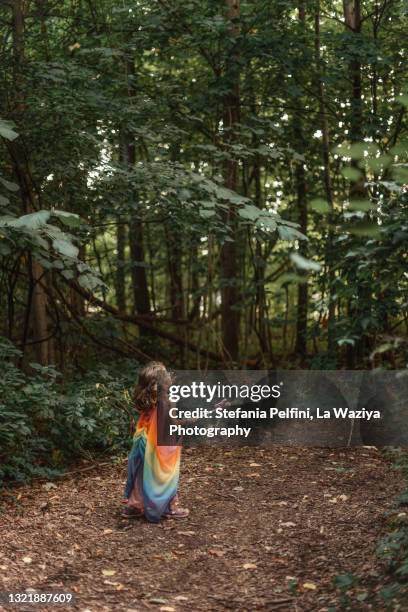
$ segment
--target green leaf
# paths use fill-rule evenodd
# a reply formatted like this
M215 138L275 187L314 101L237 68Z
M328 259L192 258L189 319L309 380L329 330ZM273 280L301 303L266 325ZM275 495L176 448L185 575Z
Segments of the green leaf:
M407 140L403 140L390 149L390 154L394 155L403 156L407 155L408 151L408 142Z
M321 265L317 262L308 259L302 256L298 253L295 252L290 254L290 258L293 263L300 269L308 271L310 270L314 271L318 271L321 269Z
M6 189L12 192L16 192L19 190L19 186L15 183L7 180L2 177L0 177L0 181Z
M389 166L392 160L392 157L388 155L380 155L380 156L373 158L367 159L367 164L370 169L374 172L379 172L388 166Z
M396 98L396 102L402 105L406 108L408 108L408 94L402 94Z
M346 168L342 168L341 173L346 179L352 181L356 181L360 179L362 175L361 171L355 168L351 167L344 167Z
M376 223L368 221L361 221L354 224L347 226L344 228L350 233L357 236L366 237L376 238L380 237L381 233L380 232L380 227Z
M408 168L406 168L402 166L394 166L392 169L392 173L393 177L397 182L401 184L405 184L408 183Z
M52 211L52 215L60 219L63 224L70 227L79 227L81 224L81 219L77 214L61 210L57 210L53 209Z
M216 204L216 201L210 200L201 200L200 203L200 205L207 209L211 209L215 208Z
M238 212L239 216L243 218L248 220L255 221L260 215L260 209L255 206L251 204L246 204L246 205L238 210Z
M42 227L46 225L48 220L50 217L50 212L45 210L41 210L36 212L24 215L14 220L8 224L12 227L21 228L29 230L37 230Z
M190 199L192 194L191 191L185 188L183 188L179 191L178 196L181 201L186 201Z
M408 490L406 490L402 493L401 493L398 499L399 506L400 505L408 505Z
M361 211L365 212L372 209L373 207L373 203L368 200L354 200L350 201L349 206L350 210L355 211Z
M264 212L263 212L256 222L256 226L263 230L275 231L277 228L277 221L275 217L273 216Z
M10 141L11 141L15 140L18 136L18 134L13 130L14 124L8 121L2 120L0 120L0 136Z
M308 240L306 236L297 230L291 227L284 225L278 225L278 231L279 235L282 240L290 241L301 240Z
M356 597L359 602L362 602L366 600L368 596L368 593L366 592L362 592L356 595L358 596Z
M329 203L325 200L321 198L315 198L317 199L313 199L310 203L310 207L317 212L322 213L326 213L330 212L330 207Z
M37 233L38 234L33 234L31 237L33 243L42 248L45 250L49 250L49 243L41 236Z
M92 291L98 287L102 284L99 278L94 275L90 273L85 273L87 274L81 274L78 279L79 284L83 287L87 289Z
M76 246L67 240L58 238L53 240L53 248L57 251L62 255L69 257L75 258L78 256L79 250Z
M0 218L0 227L7 227L11 225L16 221L16 217L9 215L2 215Z
M286 273L281 276L277 281L277 286L282 287L283 285L292 283L301 284L307 283L307 277L304 275L300 275L293 273Z
M66 269L61 271L61 275L68 280L70 280L74 278L74 276L75 276L73 271L68 269Z
M344 157L348 157L355 160L359 160L363 159L366 153L374 155L378 153L378 148L376 144L363 142L355 143L349 143L347 142L335 147L334 152L338 155Z
M8 256L12 251L12 250L10 246L6 241L2 240L0 240L0 255L4 256Z
M214 217L216 213L215 212L214 210L205 209L201 209L199 212L200 216L203 218L209 218Z
M217 197L217 198L227 200L233 203L237 204L241 204L246 203L248 199L227 188L217 185L213 186L212 190Z
M338 346L349 345L354 346L355 344L355 339L351 338L342 338L338 340L337 341Z
M351 574L344 574L342 575L338 575L334 578L334 582L336 587L342 590L347 590L351 588L355 583L355 577Z

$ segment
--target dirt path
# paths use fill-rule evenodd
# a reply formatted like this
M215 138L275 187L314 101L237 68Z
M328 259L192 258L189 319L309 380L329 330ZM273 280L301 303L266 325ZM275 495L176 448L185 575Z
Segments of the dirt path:
M400 477L375 449L364 448L345 451L322 449L238 449L231 451L210 448L187 450L184 454L181 494L183 504L192 510L187 520L151 525L139 519L130 522L120 518L118 512L125 475L125 464L102 466L92 471L80 473L51 485L46 483L15 490L18 500L6 503L0 516L0 590L15 590L28 588L72 590L78 599L74 609L84 611L115 610L140 611L262 610L305 611L326 610L336 598L332 580L337 574L354 573L362 576L361 588L375 582L381 568L375 554L375 545L384 527L384 513L392 507L396 496L403 487ZM374 609L363 603L362 609ZM43 606L41 610L56 609Z

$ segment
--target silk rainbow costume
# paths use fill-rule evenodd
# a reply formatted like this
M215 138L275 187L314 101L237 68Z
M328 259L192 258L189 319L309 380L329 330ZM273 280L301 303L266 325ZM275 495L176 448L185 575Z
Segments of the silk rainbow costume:
M125 496L129 507L143 512L149 522L158 522L163 514L170 511L170 502L176 497L179 479L181 446L158 446L158 409L156 404L149 410L140 414L136 427L131 451L128 458L128 475L125 492Z

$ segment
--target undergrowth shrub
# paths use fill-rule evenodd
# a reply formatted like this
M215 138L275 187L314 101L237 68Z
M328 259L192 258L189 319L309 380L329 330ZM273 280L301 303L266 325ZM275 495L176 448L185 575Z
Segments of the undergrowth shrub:
M382 592L383 599L394 603L403 600L406 604L408 593L408 488L402 492L397 500L399 508L399 512L393 512L389 520L389 527L388 532L379 543L377 551L379 556L387 563L387 567L391 582ZM388 450L388 455L393 461L396 468L402 471L408 486L408 453L407 449L396 448Z
M119 369L98 367L82 377L63 383L60 374L52 367L30 364L31 374L26 374L15 365L22 353L7 340L0 337L0 486L6 481L24 482L35 476L51 476L69 463L83 456L88 457L96 453L116 453L129 447L129 425L131 410L131 389L135 382L137 367L136 362L121 363Z

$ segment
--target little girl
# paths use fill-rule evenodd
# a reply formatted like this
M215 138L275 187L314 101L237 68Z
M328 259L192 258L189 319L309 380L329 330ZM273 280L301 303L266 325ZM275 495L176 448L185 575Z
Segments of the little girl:
M128 458L128 475L125 492L123 515L127 517L135 517L144 515L148 521L157 523L163 515L166 518L183 518L189 515L189 510L178 507L178 498L177 493L179 477L181 446L158 446L158 407L159 399L163 400L162 406L169 406L168 397L168 390L172 382L170 374L162 363L156 362L151 362L141 370L138 383L135 390L135 407L139 414L132 448ZM159 392L164 397L159 398Z

